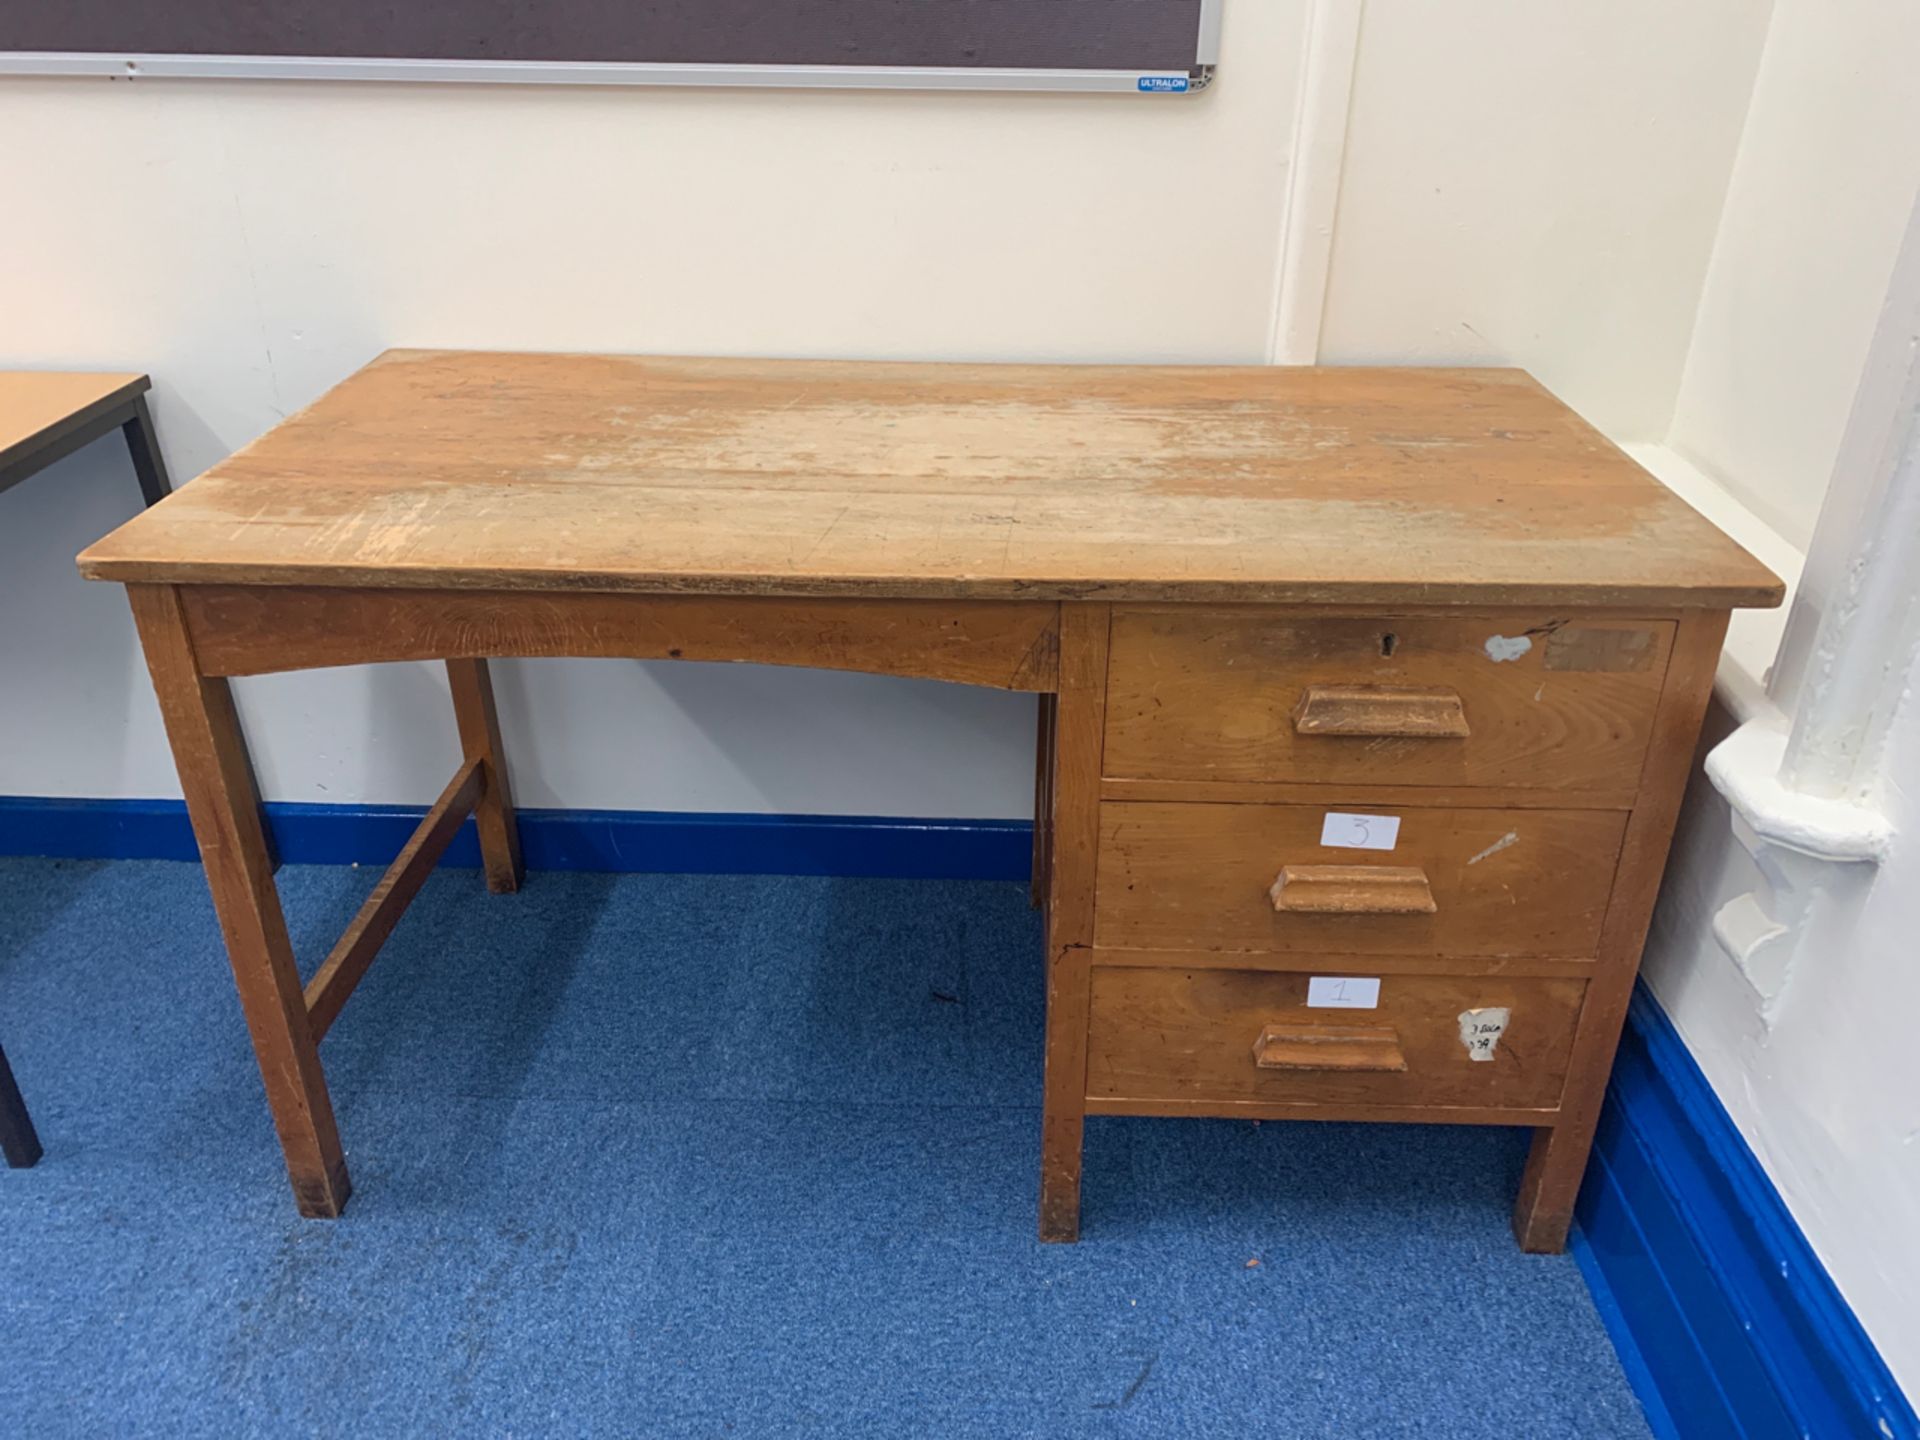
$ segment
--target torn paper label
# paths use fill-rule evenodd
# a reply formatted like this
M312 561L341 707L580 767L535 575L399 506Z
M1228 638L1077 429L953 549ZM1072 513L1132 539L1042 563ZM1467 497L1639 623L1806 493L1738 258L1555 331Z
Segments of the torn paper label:
M1529 635L1509 637L1495 634L1487 639L1483 648L1489 659L1496 663L1518 660L1532 649L1533 641Z
M1498 1044L1509 1022L1510 1010L1506 1007L1486 1007L1466 1010L1459 1015L1460 1037L1471 1060L1478 1062L1490 1062L1494 1060Z
M1644 627L1629 628L1584 626L1571 626L1556 630L1547 638L1542 667L1548 670L1612 672L1646 671L1652 668L1657 652L1657 632Z

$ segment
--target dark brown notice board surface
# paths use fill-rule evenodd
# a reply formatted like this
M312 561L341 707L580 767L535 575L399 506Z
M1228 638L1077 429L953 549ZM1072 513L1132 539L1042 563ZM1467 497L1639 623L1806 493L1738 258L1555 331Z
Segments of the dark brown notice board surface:
M1195 66L1203 0L325 0L0 0L0 52L49 52L100 55L180 55L655 64L1081 69L1186 72Z

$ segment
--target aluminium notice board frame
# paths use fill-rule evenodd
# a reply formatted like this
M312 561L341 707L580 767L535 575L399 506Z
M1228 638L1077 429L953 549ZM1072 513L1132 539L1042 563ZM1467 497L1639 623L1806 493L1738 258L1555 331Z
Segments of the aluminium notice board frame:
M436 57L430 54L146 53L95 42L93 31L111 28L104 23L69 26L62 34L86 33L86 39L64 42L84 48L17 49L21 35L34 36L32 16L45 16L44 0L0 0L0 76L12 75L522 83L694 87L861 88L873 89L1092 92L1191 95L1210 85L1218 61L1223 0L1196 0L1198 28L1187 67L1036 64L876 64L824 62L814 55L805 63L745 63L677 58L668 60ZM971 0L974 4L1010 6L1018 0ZM876 13L885 11L889 0L867 0ZM112 9L112 0L94 0L91 10ZM752 0L735 0L731 10L751 9ZM961 45L962 55L979 54L978 47ZM1140 4L1143 0L1111 0L1119 4ZM857 46L835 47L857 55Z

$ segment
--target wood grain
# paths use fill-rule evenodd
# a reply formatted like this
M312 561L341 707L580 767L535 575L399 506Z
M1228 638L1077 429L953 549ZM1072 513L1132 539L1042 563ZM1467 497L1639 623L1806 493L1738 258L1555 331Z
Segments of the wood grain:
M1084 1107L1087 1115L1201 1118L1269 1121L1296 1121L1544 1127L1553 1125L1558 1113L1552 1109L1503 1106L1458 1106L1423 1104L1384 1104L1367 1101L1340 1102L1317 1099L1252 1101L1216 1099L1199 1100L1169 1099L1162 1097L1090 1096Z
M1450 688L1437 687L1425 689L1375 685L1307 685L1291 717L1298 735L1370 738L1465 738L1471 733L1460 695Z
M348 1173L283 914L276 891L250 762L227 681L198 674L180 599L172 588L134 585L127 592L172 749L193 828L300 1213L314 1218L339 1216L351 1191Z
M1362 954L1593 956L1598 945L1626 817L1618 812L1383 807L1374 813L1400 818L1398 841L1390 852L1320 846L1323 807L1108 803L1102 806L1096 938L1101 947ZM1288 865L1371 865L1422 870L1436 907L1432 914L1347 914L1275 913L1269 890Z
M356 915L304 988L304 1000L315 1043L325 1036L356 986L468 816L481 793L483 768L479 759L465 760L363 903Z
M1588 627L1589 618L1542 611L1451 617L1275 617L1247 610L1125 608L1114 613L1106 774L1169 780L1522 787L1577 790L1632 787L1644 756L1673 627L1670 621L1607 622L1646 637L1653 666L1637 672L1546 669L1547 638L1564 629ZM1295 727L1299 706L1317 688L1361 685L1457 693L1470 735L1304 733Z
M1356 955L1322 951L1304 954L1192 950L1145 950L1099 946L1093 951L1092 964L1186 970L1208 968L1244 970L1264 969L1325 975L1381 976L1402 974L1499 975L1520 977L1589 979L1597 969L1594 960L1524 956L1466 957L1418 955Z
M1306 974L1097 966L1092 969L1087 1080L1089 1099L1163 1100L1206 1103L1263 1101L1423 1107L1471 1106L1550 1110L1560 1102L1584 986L1577 980L1435 975L1390 977L1382 981L1378 1008L1364 1011L1308 1008ZM1405 1062L1405 1070L1262 1068L1253 1049L1270 1028L1311 1029L1330 1025L1363 1025L1390 1029ZM1470 1060L1459 1033L1461 1012L1489 1006L1509 1007L1512 1017L1490 1063Z
M451 697L465 759L479 766L481 786L474 809L478 836L489 890L494 894L517 892L524 875L517 820L488 663L481 659L451 659L446 662Z
M1312 1025L1294 1023L1267 1025L1254 1043L1254 1062L1257 1068L1277 1070L1404 1072L1408 1067L1397 1033L1391 1026Z
M181 591L206 672L234 676L347 664L429 659L553 656L743 662L887 673L1028 691L1051 690L1056 683L1056 606L1049 603L986 602L962 606L934 602L790 601L776 603L733 597L530 594L193 585Z
M1514 370L940 365L392 351L80 557L89 577L127 581L917 597L1472 604L1777 605L1780 582L1526 375Z
M1332 810L1372 812L1384 807L1409 808L1499 808L1504 809L1631 810L1637 793L1631 784L1599 790L1561 790L1520 787L1416 786L1343 782L1334 786L1283 782L1169 780L1107 777L1101 782L1101 798L1108 801L1181 801L1216 804L1313 804Z
M1048 891L1046 918L1048 962L1039 1231L1042 1240L1060 1242L1077 1239L1083 1138L1088 994L1100 817L1099 784L1110 612L1104 604L1065 604L1059 614L1059 691L1049 727L1052 757Z
M1432 915L1437 909L1427 875L1418 866L1372 865L1283 865L1268 894L1275 912L1297 914L1365 915L1369 914Z
M1564 1249L1581 1180L1584 1175L1614 1055L1626 1015L1701 726L1709 700L1729 616L1724 612L1704 612L1685 618L1677 635L1636 805L1627 824L1612 895L1599 945L1596 972L1586 996L1573 1049L1572 1071L1559 1124L1536 1130L1513 1214L1514 1233L1527 1252L1552 1253Z

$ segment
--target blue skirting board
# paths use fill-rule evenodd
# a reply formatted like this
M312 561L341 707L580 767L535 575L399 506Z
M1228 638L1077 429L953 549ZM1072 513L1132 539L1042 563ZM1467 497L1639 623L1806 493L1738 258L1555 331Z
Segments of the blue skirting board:
M1026 880L1030 876L1033 826L1027 821L519 809L517 813L524 860L529 868L624 872ZM197 854L183 801L0 797L0 854L79 858L196 860ZM278 857L284 863L389 865L425 813L424 807L320 805L270 802L263 807ZM480 865L477 835L469 819L441 863L471 868Z
M1636 992L1577 1210L1575 1253L1656 1433L1688 1440L1704 1437L1916 1440L1920 1422L1657 1002L1643 986Z
M1658 1004L1644 988L1636 993L1578 1207L1573 1250L1656 1432L1669 1438L1920 1440L1920 1423ZM1033 827L1024 821L520 810L523 853L531 869L1026 880ZM196 853L182 802L0 798L0 855L193 860ZM425 812L419 807L270 804L264 807L280 858L287 862L387 865ZM471 820L445 857L454 866L480 863Z

